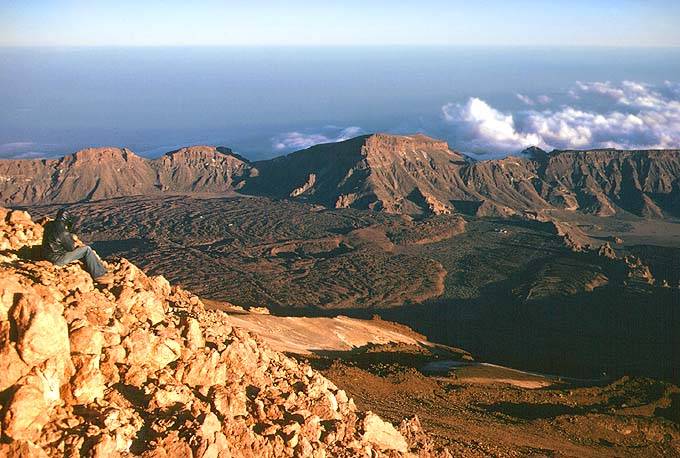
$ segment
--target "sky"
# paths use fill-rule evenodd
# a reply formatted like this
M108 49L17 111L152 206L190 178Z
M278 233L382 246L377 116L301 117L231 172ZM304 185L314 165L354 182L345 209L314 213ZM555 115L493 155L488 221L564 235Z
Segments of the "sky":
M121 0L113 1L91 0L0 0L0 46L84 46L305 45L315 46L338 45L395 45L516 46L627 46L680 47L680 0L581 0L559 1L533 0L428 0L410 1L388 0L353 0L331 1L305 0L195 0Z

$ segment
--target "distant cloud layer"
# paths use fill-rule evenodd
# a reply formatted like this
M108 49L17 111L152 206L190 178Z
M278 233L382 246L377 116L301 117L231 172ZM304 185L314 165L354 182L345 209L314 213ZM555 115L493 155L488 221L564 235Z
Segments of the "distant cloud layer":
M533 106L537 104L544 104L542 105L548 104L552 102L552 98L546 95L538 95L534 99L526 95L518 93L516 97L525 104L529 106Z
M501 109L478 97L470 97L465 103L447 103L441 107L441 113L420 119L416 125L412 125L413 120L406 120L404 124L384 131L399 133L422 132L447 140L452 148L463 152L489 156L501 156L516 153L529 146L535 145L545 149L585 149L600 148L641 149L680 148L680 83L667 81L656 85L636 81L610 82L579 82L568 88L548 94L517 93L514 105L519 108L513 111ZM319 128L284 132L270 139L274 153L281 154L303 149L319 144L343 141L367 133L358 126L343 127L331 125ZM57 157L59 145L24 141L0 144L0 159L23 159Z
M478 154L510 154L532 145L548 149L580 149L609 147L627 149L660 148L680 148L680 84L669 82L656 86L639 82L625 81L619 84L608 82L578 82L565 94L570 102L555 108L550 106L538 111L535 106L552 104L552 98L546 95L539 95L534 98L518 93L517 98L531 108L513 113L504 113L478 98L471 98L464 104L448 103L442 107L442 117L453 148Z
M360 135L365 132L359 127L353 126L345 128L340 128L333 126L327 126L320 132L303 132L295 131L282 134L272 139L272 145L275 150L279 152L286 152L304 149L319 144L343 141Z
M0 159L26 159L43 158L47 156L45 153L37 151L41 146L33 142L21 141L23 142L13 142L0 144Z

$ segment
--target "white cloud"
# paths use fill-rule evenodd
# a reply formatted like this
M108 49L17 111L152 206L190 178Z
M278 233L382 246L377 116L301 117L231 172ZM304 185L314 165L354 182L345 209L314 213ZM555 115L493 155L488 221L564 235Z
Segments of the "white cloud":
M361 135L364 131L359 127L353 126L342 129L332 126L327 126L322 133L307 133L295 131L282 134L272 139L272 145L275 150L280 151L292 151L304 149L319 144L326 143L330 143L342 141Z
M525 134L517 130L512 115L505 114L493 108L484 101L477 98L470 98L467 103L463 105L450 103L441 108L444 118L454 130L456 141L462 142L464 149L470 152L480 152L505 153L519 149L529 145L534 145L539 143L541 139L533 134Z
M546 95L539 95L534 98L524 94L516 93L516 97L525 104L529 106L534 106L538 104L546 105L552 103L552 98Z
M577 82L575 87L571 93L579 98L585 95L597 95L607 97L619 105L643 108L654 108L665 103L665 99L663 95L652 86L645 83L629 81L623 81L620 85L616 85L609 82L595 82L587 83Z
M530 109L514 113L503 113L478 98L470 98L465 105L448 103L442 107L443 116L450 135L452 147L473 153L511 154L528 146L535 145L548 149L582 149L611 147L625 149L680 148L680 87L668 81L659 87L639 82L625 81L619 84L607 82L578 83L567 93L585 107L571 106L540 110ZM599 104L594 103L593 98L599 98Z
M532 99L531 97L519 93L515 95L517 96L516 97L525 104L531 106L535 105L535 103Z

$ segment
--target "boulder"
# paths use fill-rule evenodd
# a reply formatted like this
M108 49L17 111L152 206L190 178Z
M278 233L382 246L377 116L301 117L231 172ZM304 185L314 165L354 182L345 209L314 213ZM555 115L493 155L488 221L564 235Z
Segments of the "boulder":
M36 294L19 293L16 305L10 313L17 333L17 350L22 359L30 366L34 366L51 357L58 356L68 358L70 351L68 328L66 321L62 316L63 308L59 304L51 303L46 303Z
M378 416L368 411L362 423L363 429L363 434L362 439L380 450L395 450L405 454L408 450L408 445L402 435L391 424L384 421Z
M37 373L33 373L22 378L14 388L3 417L2 430L4 435L14 440L35 442L39 439L41 431L50 419L50 410L53 406L48 395L49 390L43 377Z
M71 352L76 354L93 355L98 355L101 353L104 342L104 338L103 333L87 322L80 320L75 329L73 323L71 326L72 330L69 335L69 337Z
M16 350L15 345L10 339L10 323L7 321L0 321L0 393L13 385L31 369L20 357Z
M104 398L105 380L99 366L100 359L99 355L84 354L80 355L73 355L73 360L76 370L75 374L72 378L70 384L71 391L75 403L80 404L88 404L96 399L100 399Z

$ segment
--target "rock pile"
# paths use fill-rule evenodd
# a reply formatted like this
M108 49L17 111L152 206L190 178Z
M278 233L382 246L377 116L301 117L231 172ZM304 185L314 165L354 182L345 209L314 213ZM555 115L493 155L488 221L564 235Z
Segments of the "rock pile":
M33 261L22 255L40 242L42 227L33 223L26 212L0 210L0 408L1 430L0 457L141 457L145 458L312 457L414 457L449 456L445 450L435 455L416 418L403 422L398 429L369 412L360 412L346 393L308 366L267 347L257 336L228 325L224 312L205 311L199 297L168 283L162 276L150 277L124 259L108 264L116 280L108 287L96 286L79 264L58 267L44 261Z

